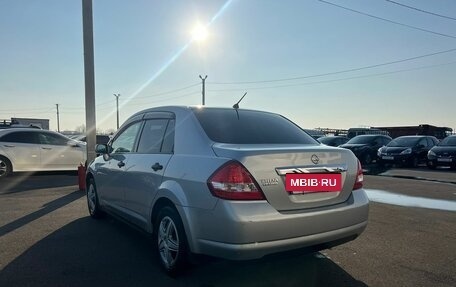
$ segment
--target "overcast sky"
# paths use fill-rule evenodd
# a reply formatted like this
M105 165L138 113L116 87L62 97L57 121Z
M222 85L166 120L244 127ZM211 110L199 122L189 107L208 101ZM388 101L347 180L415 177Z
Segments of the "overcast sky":
M366 14L362 14L316 0L205 0L171 0L163 1L141 0L93 0L97 116L98 128L104 130L116 127L114 93L120 93L120 122L141 109L163 105L201 105L201 81L199 75L208 75L206 101L207 106L232 106L244 93L249 92L239 106L245 108L265 110L283 114L305 128L325 127L344 128L363 126L389 126L427 124L456 128L456 0L398 0L394 2L416 8L420 11L383 0L328 0L332 3ZM81 0L0 0L0 120L15 117L49 118L52 131L57 129L55 103L60 105L60 130L72 130L85 123ZM202 42L191 42L193 28L198 23L208 26L208 37Z

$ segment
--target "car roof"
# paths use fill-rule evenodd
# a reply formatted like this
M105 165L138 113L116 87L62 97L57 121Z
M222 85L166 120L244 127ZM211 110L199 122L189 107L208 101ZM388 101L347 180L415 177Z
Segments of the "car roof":
M395 138L421 138L428 137L432 137L434 136L420 135L409 135L405 136L400 136Z
M197 109L201 109L222 110L234 110L234 108L230 107L210 107L197 105L189 106L181 106L175 105L177 106L163 106L150 108L142 110L132 115L131 117L142 114L142 113L153 112L168 112L187 111L191 111ZM265 113L276 114L271 112L266 111L249 109L245 109L239 108L238 111L244 111L261 112Z
M53 132L55 131L46 130L35 128L26 128L20 127L17 127L13 128L1 129L0 131L42 131L49 132Z
M32 128L24 128L20 127L22 128L14 128L0 129L0 133L7 133L15 131L23 131L21 132L28 131L43 131L42 129Z
M348 140L348 137L344 136L323 136L319 138L347 138Z
M352 138L359 137L385 137L389 138L389 136L381 134L365 134L361 135L358 135Z
M0 129L0 135L7 134L9 133L18 131L19 132L43 132L48 133L61 134L54 131L40 129L34 128L9 128L7 129ZM66 135L61 135L64 136Z

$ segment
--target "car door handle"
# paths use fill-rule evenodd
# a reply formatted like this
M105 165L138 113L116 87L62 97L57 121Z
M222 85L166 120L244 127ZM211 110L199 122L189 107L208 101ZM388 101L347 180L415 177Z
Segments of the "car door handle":
M119 163L117 164L120 169L122 167L126 165L125 164L123 161L119 161L121 162L117 162Z
M4 146L9 148L14 147L16 146L14 145L4 145Z
M158 162L154 164L151 168L155 171L162 170L163 168L162 164L161 166Z
M43 147L41 148L44 150L51 150L53 148Z

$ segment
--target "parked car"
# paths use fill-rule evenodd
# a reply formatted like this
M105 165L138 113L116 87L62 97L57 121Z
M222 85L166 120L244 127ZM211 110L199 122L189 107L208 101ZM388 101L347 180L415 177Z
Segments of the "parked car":
M378 154L379 160L381 164L397 164L415 167L419 164L427 162L427 155L429 150L438 143L437 137L429 136L402 136L394 139L387 145L383 147L378 150Z
M326 135L325 134L323 131L322 131L314 129L303 129L305 132L313 138L317 140L319 138Z
M363 164L370 164L377 159L377 152L379 148L387 144L392 140L390 136L375 134L371 134L367 135L362 135L356 136L348 141L348 142L339 146L343 148L350 149L354 153Z
M326 136L316 139L321 143L329 146L333 146L336 147L340 145L344 144L349 141L349 138L344 136Z
M110 138L110 136L108 135L96 135L96 144L106 144L109 142ZM71 135L73 136L68 136L72 139L74 139L82 142L86 142L86 136L84 135Z
M58 133L46 130L31 128L9 128L0 130L0 178L8 175L13 172L32 171L76 170L79 164L85 162L86 158L86 151L85 144L72 140Z
M434 168L440 166L448 166L452 167L456 169L456 135L452 136L445 137L437 146L432 147L429 151L427 155L427 160L428 158L427 164L429 168Z
M122 126L108 145L97 145L97 152L103 154L89 165L87 173L87 198L89 214L96 219L104 212L113 214L153 235L154 246L161 264L168 273L176 273L184 266L189 253L203 254L237 260L256 259L272 253L308 247L323 249L352 240L362 233L367 224L368 210L368 199L362 187L363 180L361 166L355 156L348 150L321 145L295 124L280 115L266 112L229 108L173 107L160 107L142 111L129 118ZM301 192L289 191L285 188L286 174L309 175L340 176L341 187L337 191L311 192L305 187Z
M0 130L2 129L19 128L30 128L41 129L41 127L33 125L33 124L28 125L20 124L4 124L0 123Z

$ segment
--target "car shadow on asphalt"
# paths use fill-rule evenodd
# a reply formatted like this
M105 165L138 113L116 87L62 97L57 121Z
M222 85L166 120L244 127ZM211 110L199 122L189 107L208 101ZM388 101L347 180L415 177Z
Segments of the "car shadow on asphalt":
M49 172L27 173L17 173L5 178L0 179L0 194L6 194L29 191L31 190L51 188L70 186L77 185L78 183L77 172Z
M0 227L0 237L21 227L29 223L62 207L74 201L79 199L84 196L86 192L77 190L64 196L58 198L45 204L42 208L24 216L17 219L7 224Z
M260 260L239 262L220 260L208 260L202 263L190 266L188 270L176 278L167 277L161 270L151 244L151 238L110 217L98 221L87 217L71 222L38 242L6 266L0 274L0 286L144 286L308 286L368 286L354 278L334 262L319 253L269 258Z

